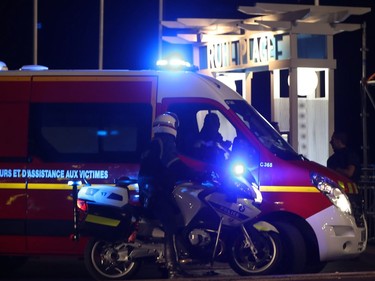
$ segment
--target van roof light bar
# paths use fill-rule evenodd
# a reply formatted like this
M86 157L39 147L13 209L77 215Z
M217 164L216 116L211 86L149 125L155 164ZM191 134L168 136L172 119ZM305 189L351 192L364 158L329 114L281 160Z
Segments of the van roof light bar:
M193 71L197 71L198 69L197 67L193 65L188 62L181 59L173 58L171 59L164 59L158 60L156 64L158 68L158 69L167 70L180 70Z

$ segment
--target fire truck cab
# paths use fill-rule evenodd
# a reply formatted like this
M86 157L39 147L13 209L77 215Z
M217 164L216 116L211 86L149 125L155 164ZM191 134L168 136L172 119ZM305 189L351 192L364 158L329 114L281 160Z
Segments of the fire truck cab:
M141 155L151 138L151 129L153 118L166 111L171 111L179 115L180 123L177 141L179 152L188 154L195 137L201 129L205 115L209 112L214 112L220 117L220 132L225 140L232 144L231 149L235 149L234 142L243 144L239 150L253 172L263 196L261 218L274 224L282 235L291 272L304 272L325 262L357 256L367 248L367 230L361 206L349 202L348 196L355 197L358 192L354 183L330 170L299 155L258 112L238 94L214 78L192 72L178 71L121 71L46 70L42 71L0 71L0 128L2 132L0 140L0 255L5 257L41 255L81 255L87 240L72 241L73 221L72 188L67 181L88 178L91 184L114 184L115 179L124 176L136 179Z

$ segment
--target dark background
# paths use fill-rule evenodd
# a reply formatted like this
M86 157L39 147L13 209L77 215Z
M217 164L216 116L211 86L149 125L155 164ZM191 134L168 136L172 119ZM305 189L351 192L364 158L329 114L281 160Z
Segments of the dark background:
M51 69L98 69L99 31L99 0L39 0L38 23L38 64L47 66ZM104 17L104 42L103 69L153 69L158 56L158 34L159 0L105 0ZM362 76L362 30L352 32L341 33L334 36L334 55L337 62L337 68L335 72L335 129L348 131L352 145L362 157L362 144L361 93L360 83ZM24 65L33 64L33 0L0 0L0 60L5 62L9 69L17 69ZM237 11L239 5L250 6L257 2L300 4L314 5L314 0L257 1L233 0L164 0L164 20L175 20L179 18L247 18L248 16ZM367 43L366 78L375 72L374 52L375 4L373 0L320 0L320 5L367 7L372 9L371 13L361 17L351 17L345 21L348 23L367 23ZM253 104L268 120L270 115L268 73L257 74L258 85L255 86ZM375 163L375 135L374 131L375 110L368 101L369 163ZM163 43L163 53L174 52L176 46ZM186 59L192 59L187 52ZM190 51L185 46L184 51Z

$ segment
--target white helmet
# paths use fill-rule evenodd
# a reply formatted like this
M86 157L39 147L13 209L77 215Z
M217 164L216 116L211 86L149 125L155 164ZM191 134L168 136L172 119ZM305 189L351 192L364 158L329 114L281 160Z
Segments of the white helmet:
M161 115L160 115L154 120L152 130L153 130L153 134L158 133L165 133L170 134L176 137L179 124L179 122L178 118L176 114L169 112L167 112Z

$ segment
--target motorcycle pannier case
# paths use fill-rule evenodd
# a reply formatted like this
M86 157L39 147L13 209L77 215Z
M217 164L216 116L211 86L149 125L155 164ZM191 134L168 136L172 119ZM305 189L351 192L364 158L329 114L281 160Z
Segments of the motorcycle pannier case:
M129 237L134 230L134 223L132 220L132 214L131 207L125 206L120 208L120 207L104 205L100 205L92 202L88 202L88 211L83 221L81 221L80 229L82 234L90 236L93 235L105 239L114 240L123 239Z

